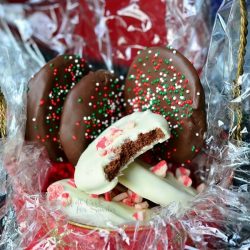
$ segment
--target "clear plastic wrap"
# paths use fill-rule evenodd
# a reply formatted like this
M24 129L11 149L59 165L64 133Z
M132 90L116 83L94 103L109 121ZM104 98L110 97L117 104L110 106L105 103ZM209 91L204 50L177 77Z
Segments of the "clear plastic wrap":
M232 84L236 74L240 24L238 1L228 0L221 7L217 15L206 63L202 75L202 80L206 94L208 125L206 149L192 162L195 174L208 186L186 209L177 204L159 208L159 214L146 224L138 222L128 228L123 227L108 229L85 227L68 223L67 217L56 207L49 205L43 192L51 175L56 179L70 176L72 172L55 173L42 147L24 141L26 94L27 81L39 68L44 62L38 50L30 49L34 37L39 44L39 34L48 34L42 37L44 43L51 49L63 53L68 51L81 53L82 48L76 40L84 43L91 50L97 45L99 56L87 52L83 45L83 53L88 57L92 56L94 64L100 60L109 68L127 64L134 54L126 54L126 49L139 49L144 45L135 40L120 47L115 44L115 37L111 42L106 20L104 16L108 14L109 20L118 21L122 26L124 16L134 18L134 13L141 14L137 26L125 26L128 32L129 28L143 35L153 22L135 7L140 5L140 1L124 2L123 8L116 12L117 17L103 10L109 6L100 1L85 1L80 5L73 1L65 1L66 8L62 8L55 1L43 2L37 5L19 6L19 12L10 20L25 19L28 26L32 13L27 20L18 13L33 7L37 12L45 11L53 21L59 20L53 15L54 8L58 9L64 24L59 22L49 30L41 28L40 32L33 28L29 36L20 35L22 42L16 41L5 22L0 25L5 29L1 37L5 41L0 48L0 60L4 66L0 70L0 85L8 106L7 124L8 128L8 137L1 140L0 194L7 197L5 203L0 209L0 216L4 215L0 247L4 249L171 249L250 249L250 205L249 184L250 180L249 163L249 74L250 45L247 46L245 73L240 79L242 88L242 95L234 100L232 96ZM164 34L165 40L159 40L160 44L170 42L184 53L190 59L196 61L198 70L202 67L206 48L207 33L203 38L193 35L186 39L182 34L189 35L194 32L201 33L200 28L204 33L204 17L201 13L204 5L199 1L169 1L162 1L158 4L167 4L169 11L164 20L168 25L172 20L180 32L175 36L171 28ZM245 142L238 145L237 141L229 139L235 127L235 123L231 123L232 105L240 101L244 116L242 132ZM85 30L81 36L74 37L73 28L81 18L87 18L82 10L92 11L92 19L96 32L93 41L85 35L89 33ZM176 6L185 6L183 14ZM47 32L56 31L53 35L54 41ZM197 20L203 20L202 26ZM57 45L63 39L62 46ZM0 15L5 16L3 10ZM117 55L110 52L117 51ZM10 7L6 4L3 8ZM194 27L193 22L198 23Z

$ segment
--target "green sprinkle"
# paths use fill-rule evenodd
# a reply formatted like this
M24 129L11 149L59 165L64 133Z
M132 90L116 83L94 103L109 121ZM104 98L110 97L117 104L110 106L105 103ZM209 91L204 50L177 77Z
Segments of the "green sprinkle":
M167 59L164 60L164 61L167 65L170 64L170 61Z
M83 101L83 100L80 96L77 100L78 103L82 103Z

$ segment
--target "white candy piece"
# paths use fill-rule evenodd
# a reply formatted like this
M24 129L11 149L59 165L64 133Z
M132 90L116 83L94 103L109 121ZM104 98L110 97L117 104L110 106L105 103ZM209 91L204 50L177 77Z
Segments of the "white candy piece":
M174 178L171 174L166 176L166 178L162 178L154 174L148 169L144 168L139 162L135 162L131 163L128 168L123 171L123 175L119 177L119 182L137 194L157 204L165 206L173 202L179 202L184 205L188 202L192 200L192 198L198 193L194 189L185 187Z
M103 198L93 198L89 195L73 186L71 180L65 179L66 180L61 180L54 183L48 188L47 198L51 201L58 201L60 205L61 210L67 215L70 221L82 224L87 225L102 227L107 227L111 224L116 226L122 224L142 219L139 215L138 219L135 215L139 211L133 207L128 206L120 202L111 201L107 201ZM151 214L150 210L144 209L143 214L145 220L149 219ZM68 202L66 203L62 200L62 196L67 196ZM148 206L144 205L145 208Z
M127 116L122 118L113 124L99 135L97 139L92 142L82 154L75 168L75 175L74 177L77 188L89 194L101 194L112 190L118 182L118 176L122 175L124 169L140 155L152 148L156 144L166 141L170 136L168 125L167 121L161 115L155 114L148 110L144 112L135 112ZM128 141L135 142L140 134L145 134L155 130L160 129L164 135L160 140L154 140L148 145L142 148L126 162L121 166L118 174L110 181L107 179L107 175L105 172L105 168L118 157L123 153L120 149L123 144Z

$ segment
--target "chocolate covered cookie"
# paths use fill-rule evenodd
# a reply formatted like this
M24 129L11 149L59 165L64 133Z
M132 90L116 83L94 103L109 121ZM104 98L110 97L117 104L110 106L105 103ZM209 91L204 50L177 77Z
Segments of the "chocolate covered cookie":
M204 92L197 73L192 64L182 55L177 51L169 47L166 48L154 47L140 51L134 60L129 70L126 81L125 88L126 113L131 113L135 111L144 111L148 109L165 117L169 124L171 131L171 139L166 143L160 147L155 148L155 152L165 159L181 163L188 162L193 158L203 145L204 139L204 134L206 130L206 116L205 109Z
M77 84L82 77L89 72L88 66L84 59L83 59L78 56L65 55L63 56L59 56L49 62L30 80L28 85L27 106L26 140L30 141L37 141L41 143L45 146L52 161L62 161L66 159L63 151L61 147L58 133L61 117L62 106L68 93L73 86Z
M72 164L76 164L80 156L87 146L93 140L105 129L122 116L123 104L123 93L124 85L122 86L121 81L112 74L104 70L99 70L95 72L91 72L80 81L69 93L64 103L60 129L60 137L63 148L68 159Z

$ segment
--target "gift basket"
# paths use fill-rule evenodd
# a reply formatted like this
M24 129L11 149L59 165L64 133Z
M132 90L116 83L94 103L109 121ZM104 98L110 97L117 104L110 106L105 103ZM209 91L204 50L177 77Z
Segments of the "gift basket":
M249 99L250 49L247 43L250 6L247 1L225 0L218 11L212 33L208 30L207 1L154 1L148 4L143 1L70 1L29 1L25 4L0 4L0 29L2 40L0 47L0 77L1 160L0 171L0 209L1 227L0 249L250 249L249 140ZM135 71L146 86L148 80L141 72L145 53L147 58L150 53L154 54L152 61L155 72L159 71L155 58L171 53L170 60L165 59L166 77L173 68L175 61L181 57L181 69L187 67L183 74L172 71L175 78L179 77L181 83L187 84L194 66L199 73L205 94L206 126L199 119L205 116L205 112L199 112L195 125L206 131L205 144L201 149L191 145L192 160L186 159L181 163L173 163L167 158L157 163L151 153L143 155L142 159L152 166L149 175L139 161L126 169L118 181L124 185L116 194L105 191L88 195L75 189L82 186L87 190L95 180L90 173L83 176L82 165L88 170L99 163L99 156L94 159L90 144L80 157L70 152L78 138L74 133L68 141L67 132L72 129L71 122L76 114L82 117L87 127L96 119L104 112L99 108L97 116L84 117L85 108L76 108L87 98L94 100L100 93L103 103L109 94L116 99L113 110L105 109L105 113L117 112L120 120L112 120L97 142L100 157L104 157L111 152L106 148L121 136L127 136L137 124L148 129L158 124L167 139L171 136L164 129L165 119L145 110L144 116L135 112L123 117L119 101L125 88L130 96L135 93L129 90ZM73 81L85 74L84 81L72 87L66 98L62 89L52 89L51 106L64 100L63 116L50 112L47 121L52 117L55 125L60 118L60 139L65 152L58 153L49 144L43 144L52 134L55 144L58 127L50 125L48 133L31 141L33 128L38 131L43 121L37 116L29 116L33 111L41 115L46 99L40 97L46 89L35 87L34 99L32 86L29 81L35 83L52 82L47 69L52 69L53 78ZM99 91L99 81L94 87L94 94L81 90L79 86L90 86L91 77L103 77L103 73L117 88L108 93ZM189 126L177 148L185 144L183 151L193 142L198 144L199 133L188 137L194 128ZM147 96L154 88L163 96L168 96L164 89L157 89L158 79L153 79L151 90L147 87ZM58 74L58 65L66 60L70 62L62 75ZM125 185L137 188L148 200L143 199L131 188L124 190ZM201 100L202 88L196 82L198 91L194 100ZM103 71L98 69L106 69L120 76L118 80ZM192 62L193 66L180 56L180 51ZM144 220L144 210L150 211L150 218ZM92 113L92 106L99 104L92 101L87 103ZM136 150L138 143L129 147L129 152ZM153 49L170 43L167 49ZM162 177L169 178L170 187L163 181ZM178 94L178 86L168 90ZM123 218L133 215L133 221L127 221ZM91 139L92 134L86 129L85 134ZM151 203L161 204L150 209ZM127 176L137 176L136 182ZM193 103L185 102L184 109ZM114 204L121 199L124 205ZM174 175L183 185L177 184ZM182 92L189 93L185 86ZM192 198L182 202L191 194ZM153 153L160 153L156 147ZM113 178L107 182L113 185ZM173 196L177 202L170 202ZM142 90L134 88L136 93ZM153 108L157 101L153 99ZM127 151L124 142L123 151ZM78 96L82 91L85 96ZM175 93L170 97L175 100ZM98 74L88 72L95 70ZM55 151L60 157L54 156ZM169 203L165 205L166 198Z

